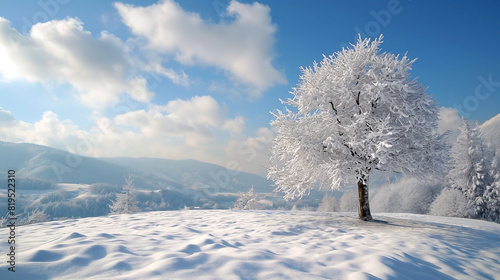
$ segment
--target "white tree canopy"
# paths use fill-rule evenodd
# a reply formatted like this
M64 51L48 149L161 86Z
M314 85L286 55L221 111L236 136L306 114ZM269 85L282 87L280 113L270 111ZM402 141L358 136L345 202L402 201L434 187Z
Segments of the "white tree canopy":
M359 39L356 45L324 58L319 64L314 62L313 67L303 68L299 84L290 92L294 97L281 102L295 108L271 114L276 118L270 123L276 130L268 178L274 180L277 190L285 192L285 198L301 197L315 187L322 189L335 189L346 183L360 182L367 183L370 172L375 170L404 173L423 178L428 178L445 172L448 159L448 150L444 136L437 133L438 110L433 99L425 92L425 88L409 75L413 62L405 55L401 57L390 53L380 53L379 46L382 42L382 35L377 39Z

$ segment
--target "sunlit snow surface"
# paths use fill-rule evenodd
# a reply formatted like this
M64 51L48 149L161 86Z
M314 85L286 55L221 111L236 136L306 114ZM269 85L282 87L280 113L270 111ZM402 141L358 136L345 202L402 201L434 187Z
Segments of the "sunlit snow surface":
M406 214L377 214L373 216L380 222L360 222L354 213L332 213L277 211L191 211L153 212L103 217L67 220L17 227L16 251L17 261L15 274L7 270L7 229L0 229L2 259L0 267L0 279L258 279L481 279L500 279L500 224L473 220Z

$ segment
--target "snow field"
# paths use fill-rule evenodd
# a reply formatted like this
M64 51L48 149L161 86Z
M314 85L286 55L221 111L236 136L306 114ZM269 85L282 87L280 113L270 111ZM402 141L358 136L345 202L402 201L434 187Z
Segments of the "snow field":
M407 214L379 214L374 216L381 222L360 222L354 213L330 213L283 211L248 211L202 210L190 211L151 212L59 221L17 227L16 273L9 272L4 261L0 268L0 279L238 279L500 279L500 224L474 220ZM2 241L0 252L7 252L7 242ZM7 229L0 229L0 236L7 236Z

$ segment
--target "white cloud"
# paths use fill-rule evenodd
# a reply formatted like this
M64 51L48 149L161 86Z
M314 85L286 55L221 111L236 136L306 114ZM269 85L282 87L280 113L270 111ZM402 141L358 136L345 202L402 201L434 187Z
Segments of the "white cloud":
M225 121L222 127L222 129L230 131L233 135L237 135L241 133L243 129L244 125L245 122L243 117L238 117L234 119L229 119Z
M246 4L232 1L227 8L226 13L228 17L234 17L234 20L217 24L212 22L205 21L197 14L184 11L178 4L171 0L165 0L156 4L145 7L136 7L128 4L114 3L125 24L130 27L133 33L146 39L152 49L160 53L175 54L177 60L184 64L202 63L214 66L229 72L238 80L254 88L250 93L258 97L261 92L277 83L286 83L284 75L273 67L272 63L273 57L274 35L277 29L271 20L269 7L258 3Z
M13 142L22 142L39 144L61 149L66 150L70 147L76 147L82 139L86 139L90 137L89 133L81 130L73 123L69 120L59 120L58 116L52 111L45 112L40 120L34 123L29 123L17 120L10 114L8 121L0 124L0 139L4 141Z
M0 108L0 123L6 123L14 121L14 117L11 112L6 110L1 107Z
M226 110L224 106L220 106L216 100L209 96L195 96L188 101L179 99L169 102L166 106L158 108L169 113L169 116L177 121L185 123L189 125L199 124L215 126L221 123L222 117Z
M163 68L160 64L152 68L148 66L143 66L131 56L131 51L120 39L107 32L102 32L98 38L92 37L91 33L84 30L82 21L74 18L69 18L62 20L55 20L44 23L39 23L33 26L28 36L23 35L13 28L6 19L0 17L0 71L4 81L20 79L47 84L62 84L67 83L76 89L84 103L88 106L96 108L103 108L111 104L116 104L119 100L120 95L126 93L133 99L140 102L148 102L154 94L147 89L147 80L136 72L140 70L155 71L179 84L186 84L187 78L185 74L178 74L172 70Z
M169 79L176 84L187 86L189 85L189 79L187 75L183 72L182 73L178 73L172 69L169 69L165 68L159 63L155 61L151 61L149 65L144 68L151 73L157 73ZM157 79L159 78L155 77L153 78Z
M223 148L227 143L228 139L224 134L223 126L226 121L226 108L210 96L196 96L188 100L175 99L162 106L155 106L147 110L139 110L118 115L112 119L101 118L97 123L104 123L99 128L104 137L102 148L99 148L99 154L106 153L107 156L123 154L125 150L141 156L173 158L173 159L190 158L221 164L225 161L224 157ZM123 147L112 145L118 142L122 143Z
M24 36L10 26L7 20L0 18L0 56L2 60L0 71L5 79L25 79L29 81L47 83L51 82L71 84L79 92L84 103L92 107L102 107L118 101L120 94L127 93L136 101L147 102L153 94L147 89L145 79L130 72L133 63L127 48L121 40L109 33L103 31L98 38L94 38L89 32L84 30L83 24L80 20L72 18L35 24L32 28L29 36Z
M270 149L274 138L274 134L272 130L266 127L260 127L254 132L254 136L248 137L242 140L231 140L226 147L225 150L227 157L236 162L239 167L248 172L251 172L265 177L267 173L267 167L269 167L269 163Z
M457 110L453 108L444 107L440 107L439 115L438 128L438 133L443 133L449 130L449 137L450 143L454 143L460 132L459 128L461 124L461 119Z
M453 108L444 107L440 107L439 115L438 130L439 133L442 133L448 130L452 131L457 129L461 124L461 119L459 115L457 110Z
M116 116L112 121L114 125L121 127L130 127L134 130L139 130L141 134L150 138L156 138L163 139L166 137L175 137L181 140L189 146L197 146L214 139L216 132L220 129L226 109L210 96L197 96L187 100L183 100L179 99L171 101L166 106L154 106L149 111L142 110L129 112Z

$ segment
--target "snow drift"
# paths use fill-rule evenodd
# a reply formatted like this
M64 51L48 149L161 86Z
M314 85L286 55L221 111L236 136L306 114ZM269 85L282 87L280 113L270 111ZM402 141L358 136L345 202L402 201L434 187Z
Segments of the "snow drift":
M500 240L498 236L500 224L468 219L448 218L409 214L379 214L375 217L382 221L362 222L357 219L355 213L329 213L286 211L247 211L206 210L202 211L184 211L154 212L57 221L17 227L16 272L8 271L4 260L0 268L0 279L360 279L497 279L500 274ZM4 257L8 244L3 240L0 249ZM7 236L7 229L0 229L0 236Z

